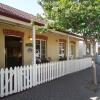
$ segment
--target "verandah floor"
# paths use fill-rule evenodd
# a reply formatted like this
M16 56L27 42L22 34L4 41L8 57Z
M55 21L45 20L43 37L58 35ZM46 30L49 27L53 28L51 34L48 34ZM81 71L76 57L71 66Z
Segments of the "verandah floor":
M42 85L37 86L25 91L15 94L2 98L0 98L0 100L99 100L97 99L90 99L90 97L100 97L100 91L99 89L96 93L86 88L87 83L92 80L92 69L90 68L87 69L73 74L67 75L61 78L59 78L50 82L42 84ZM98 81L100 78L100 65L98 66L97 67L97 71Z

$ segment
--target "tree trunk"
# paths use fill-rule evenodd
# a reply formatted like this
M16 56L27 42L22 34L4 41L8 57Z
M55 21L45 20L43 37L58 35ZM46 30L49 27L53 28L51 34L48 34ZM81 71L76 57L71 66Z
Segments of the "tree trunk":
M93 57L92 61L93 73L93 82L96 86L97 85L97 81L96 70L96 66L95 62L96 56L96 51L95 47L96 43L94 41L93 46Z

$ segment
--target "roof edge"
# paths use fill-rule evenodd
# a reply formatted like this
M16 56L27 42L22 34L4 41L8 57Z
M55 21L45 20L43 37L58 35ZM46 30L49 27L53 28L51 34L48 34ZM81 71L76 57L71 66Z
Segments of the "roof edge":
M24 22L31 23L33 21L36 25L43 26L45 25L45 21L43 19L36 18L36 16L32 15L33 14L28 13L10 6L0 3L0 8L1 10L0 10L0 15L2 15L2 16L6 16L6 17L13 18L13 19L19 20ZM23 16L20 16L20 13L23 13L23 15L29 16L29 17L23 17ZM9 10L6 9L9 8ZM17 10L18 12L16 12ZM16 13L18 13L17 15ZM12 10L12 9L14 9ZM10 10L11 10L11 11ZM15 11L15 12L14 11ZM14 12L14 13L13 12ZM16 13L15 12L16 12ZM19 12L19 13L18 12Z

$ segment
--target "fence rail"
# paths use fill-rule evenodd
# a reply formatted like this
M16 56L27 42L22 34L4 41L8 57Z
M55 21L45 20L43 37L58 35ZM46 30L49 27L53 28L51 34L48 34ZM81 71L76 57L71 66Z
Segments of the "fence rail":
M2 97L6 96L10 94L16 93L30 88L32 87L46 82L63 76L71 73L83 70L87 68L91 67L92 63L90 62L92 62L91 58L87 58L83 59L79 59L66 61L54 62L47 63L43 64L26 66L16 67L13 69L12 68L8 69L7 68L5 69L2 68L0 71L0 97Z

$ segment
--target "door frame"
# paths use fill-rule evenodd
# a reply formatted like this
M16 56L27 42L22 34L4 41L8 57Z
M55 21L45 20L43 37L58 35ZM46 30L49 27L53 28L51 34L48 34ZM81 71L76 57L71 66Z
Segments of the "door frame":
M24 38L21 36L11 35L7 34L9 35L5 34L4 39L4 41L6 36L17 37L21 38L22 42L22 47L21 45L22 49L21 51L22 53L22 65L24 65L24 41L23 43ZM5 55L5 68L7 64L6 63L6 52ZM6 44L5 46L5 52L6 50ZM6 41L5 40L5 42L6 42Z

